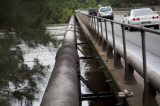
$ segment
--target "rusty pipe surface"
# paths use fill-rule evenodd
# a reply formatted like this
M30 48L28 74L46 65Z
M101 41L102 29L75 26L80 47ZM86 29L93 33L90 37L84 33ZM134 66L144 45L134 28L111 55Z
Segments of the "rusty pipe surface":
M69 23L67 31L66 30L64 42L62 46L58 51L56 57L56 62L52 73L47 87L41 102L41 105L39 106L79 106L79 93L77 72L78 68L77 69L78 54L76 48L75 36L74 31L74 17L72 16Z

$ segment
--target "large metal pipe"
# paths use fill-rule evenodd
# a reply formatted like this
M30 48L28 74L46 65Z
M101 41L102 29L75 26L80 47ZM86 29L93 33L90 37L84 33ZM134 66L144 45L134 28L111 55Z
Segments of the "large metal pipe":
M78 77L77 73L78 67L77 68L78 55L76 50L76 46L74 30L74 17L72 16L69 23L68 28L65 34L65 40L62 46L58 51L56 57L56 61L51 77L46 90L45 92L40 106L79 106L79 99Z

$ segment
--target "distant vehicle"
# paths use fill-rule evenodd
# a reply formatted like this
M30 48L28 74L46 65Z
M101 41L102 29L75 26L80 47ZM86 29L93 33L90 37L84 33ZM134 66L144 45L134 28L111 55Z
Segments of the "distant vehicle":
M93 16L97 16L97 9L93 8L89 8L91 9L88 9L88 14Z
M133 25L139 26L154 27L154 29L159 29L160 20L160 16L151 9L149 8L141 8L139 9L133 9L129 11L127 15L124 16L123 23ZM128 30L132 31L133 29L129 27L128 26ZM125 29L127 29L126 27Z
M99 8L97 15L99 17L106 18L112 20L114 19L114 17L112 9L110 6L103 6Z

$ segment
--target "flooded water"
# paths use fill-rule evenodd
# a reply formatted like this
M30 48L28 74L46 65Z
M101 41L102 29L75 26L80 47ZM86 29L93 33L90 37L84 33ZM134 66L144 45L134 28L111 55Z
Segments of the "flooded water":
M111 92L111 90L109 86L110 85L105 82L106 80L106 79L103 72L104 70L104 69L100 64L98 59L81 59L80 62L80 67L81 75L89 84L94 90L94 91L99 92ZM101 100L87 101L82 101L82 106L115 106L116 104L116 100L114 99L105 99ZM90 56L88 57L94 56L94 52L92 48L88 45L90 44L83 44L85 45L80 45L77 47L81 50L78 51L79 57ZM78 43L87 42L86 38L85 38L83 33L82 32L80 28L78 28L78 32L80 32L81 33L77 33L77 41ZM88 87L82 81L81 83L81 92L82 94L86 94L93 93L91 89Z
M81 60L81 63L80 61L82 75L86 80L92 87L97 92L109 92L111 91L109 86L105 81L106 79L103 73L100 65L98 61L97 63L97 60ZM111 101L107 100L98 100L94 101L84 101L82 102L82 106L108 106L106 105L110 106L114 106L115 104L115 100ZM82 82L81 81L82 87L81 85L82 93L83 94L87 94L93 92Z
M38 45L37 47L33 48L28 47L25 43L23 43L18 45L21 49L23 53L24 61L25 64L28 65L29 68L33 68L35 61L35 59L38 59L41 64L45 66L49 66L48 70L45 71L46 75L46 76L39 80L36 80L36 82L38 93L35 93L35 100L33 101L27 101L25 98L20 100L16 99L11 95L11 97L9 97L3 98L7 100L2 100L2 98L0 95L0 106L40 106L41 100L42 98L47 85L52 71L55 63L55 59L56 53L58 49L61 45L62 44L60 44L56 46L53 44L49 44L48 46ZM63 36L67 28L67 24L63 24L65 25L50 25L47 27L46 28L47 33L48 33L55 38L56 35L56 39L61 40L63 40L64 36ZM15 90L15 88L12 84L8 83L10 84L9 87L10 90L13 91ZM3 31L0 31L0 36L1 40L5 36ZM28 84L24 84L20 89L24 88L22 87L24 86L28 86L26 85ZM27 83L27 81L25 82Z
M47 85L51 74L55 63L55 59L56 53L59 48L61 45L60 43L60 45L55 47L53 44L47 45L49 46L45 46L39 45L38 47L34 48L28 48L25 44L24 46L23 44L19 46L22 48L24 55L25 62L29 67L33 67L34 63L34 58L39 59L40 63L46 66L49 66L49 68L46 72L46 77L43 78L43 81L39 82L37 82L39 90L39 93L34 96L36 96L36 100L33 101L32 106L40 106L41 100L42 98ZM65 25L50 25L46 28L48 33L50 33L51 36L57 36L55 37L59 40L63 40L64 36L63 36L67 28L67 24L63 24ZM20 103L16 100L13 100L12 102L12 106L26 106L25 101L24 103Z

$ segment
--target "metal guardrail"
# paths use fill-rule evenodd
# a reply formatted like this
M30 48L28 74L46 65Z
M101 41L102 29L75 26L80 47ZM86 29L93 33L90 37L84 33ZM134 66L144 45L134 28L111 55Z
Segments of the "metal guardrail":
M45 92L40 106L79 106L79 96L78 77L77 73L78 69L78 65L77 62L79 61L78 59L78 55L76 47L75 31L74 24L74 17L72 16L69 23L68 28L65 34L65 37L64 42L62 46L58 51L56 57L56 61L51 77L46 90Z
M160 92L160 79L159 81L160 75L159 75L150 70L149 72L149 67L147 67L146 52L146 44L145 40L146 36L145 32L148 32L160 35L160 32L156 31L152 29L142 27L138 27L126 24L119 22L117 22L110 20L98 17L87 15L83 13L77 12L76 11L76 16L84 23L87 28L93 32L94 32L93 36L96 40L98 43L102 45L102 49L106 49L107 51L107 57L110 58L114 58L114 64L115 68L117 68L121 67L121 56L124 60L125 66L124 65L125 70L124 81L128 83L136 83L136 81L134 75L134 71L135 69L144 80L144 84L143 101L143 106L156 106L158 105L155 99L156 93L156 91ZM128 57L128 54L126 46L125 28L126 26L132 28L136 29L136 30L140 31L141 35L142 53L142 62L136 60L132 61L132 58ZM115 43L114 24L117 24L121 26L122 33L123 47L122 49L116 47ZM112 33L112 40L111 42L108 38L107 29L107 22L111 23ZM105 25L105 35L103 35L102 21L104 21ZM104 48L105 45L108 48ZM106 36L105 40L104 37L104 36ZM99 21L100 19L100 22L97 22ZM135 63L137 62L138 64Z

